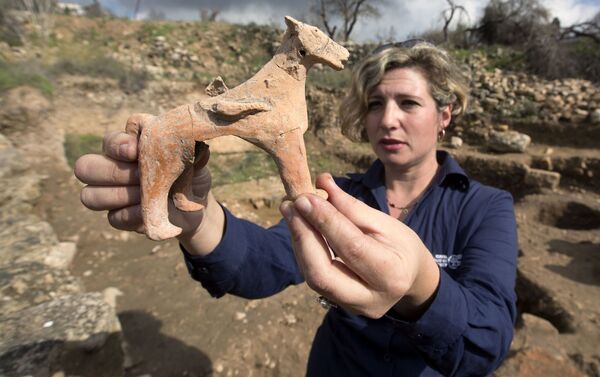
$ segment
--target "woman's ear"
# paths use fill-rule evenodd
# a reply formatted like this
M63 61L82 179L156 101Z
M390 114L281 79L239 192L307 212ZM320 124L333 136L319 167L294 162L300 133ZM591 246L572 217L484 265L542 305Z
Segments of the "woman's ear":
M442 129L445 128L449 125L452 118L452 104L448 104L442 111L440 115L441 115L441 125Z

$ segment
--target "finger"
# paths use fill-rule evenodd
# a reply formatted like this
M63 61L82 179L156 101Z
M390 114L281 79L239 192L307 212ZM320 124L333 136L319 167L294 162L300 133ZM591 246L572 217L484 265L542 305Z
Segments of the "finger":
M315 194L322 198L326 200L328 199L328 195L327 191L318 188L315 190Z
M323 238L308 222L298 215L291 202L285 201L280 205L280 210L286 220L292 236L292 241L297 261L307 283L313 290L330 298L339 303L354 302L359 301L360 296L369 295L368 290L355 274L338 261L331 258L330 250Z
M144 227L142 217L141 207L142 206L138 205L128 207L109 211L107 216L110 224L115 228L121 230L131 231L135 231L140 233L144 233Z
M373 290L367 283L344 263L338 259L333 261L334 266L347 276L348 278L343 286L339 284L334 287L331 299L335 302L341 304L345 309L357 314L367 314L369 310L378 299L380 295L377 291Z
M212 184L212 180L209 168L205 167L195 172L192 181L192 188L194 195L200 198L205 198L210 190Z
M322 237L318 237L314 230L297 213L292 203L288 200L284 200L280 206L280 211L286 220L292 236L292 242L294 246L294 251L297 252L297 259L301 270L306 277L309 267L317 272L312 275L319 275L322 270L324 274L330 267L332 259L328 248ZM309 264L312 261L314 265ZM305 265L308 261L309 265Z
M388 279L397 277L389 275L396 273L399 257L388 245L382 243L363 233L350 219L340 212L330 203L314 195L303 195L296 200L294 207L302 216L318 233L322 234L336 254L340 257L349 268L372 287L379 290L388 286ZM364 214L367 218L369 213Z
M194 168L197 170L204 168L208 162L210 157L210 152L209 145L203 142L197 142L195 146L195 155Z
M101 210L112 210L132 206L140 203L140 190L139 186L118 186L114 187L100 186L86 186L81 191L80 198L82 203L89 209L98 211Z
M201 142L196 143L195 159L193 168L194 172L192 180L192 188L194 195L205 198L210 189L212 184L212 180L210 172L207 166L210 156L210 152L208 144Z
M137 140L136 136L127 134L119 131L117 131L106 134L103 140L103 151L105 155L114 159L122 161L135 161L137 158Z
M133 162L127 162L117 161L102 155L90 154L79 158L76 162L74 171L77 178L85 184L99 186L139 185L139 176L137 163Z
M371 207L342 190L335 182L330 174L320 174L316 180L316 187L325 191L328 195L328 200L334 207L351 221L355 225L365 233L379 233L382 228L388 228L384 226L391 222L396 223L397 221L384 213Z

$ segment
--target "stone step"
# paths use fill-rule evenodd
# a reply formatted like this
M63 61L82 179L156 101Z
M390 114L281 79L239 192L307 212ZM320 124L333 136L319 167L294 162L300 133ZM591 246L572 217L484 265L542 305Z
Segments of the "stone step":
M71 275L68 270L64 269L50 268L46 265L34 262L29 262L0 267L0 312L6 314L25 309L59 297L75 293L79 293L83 291L80 281Z
M0 315L0 376L31 376L48 377L57 375L111 377L123 376L123 362L124 358L121 327L113 307L105 302L101 293L85 293L66 296L16 312Z

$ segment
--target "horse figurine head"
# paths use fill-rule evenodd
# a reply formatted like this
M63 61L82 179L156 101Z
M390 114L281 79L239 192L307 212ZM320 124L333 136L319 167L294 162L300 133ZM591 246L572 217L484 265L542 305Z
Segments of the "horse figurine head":
M329 66L336 70L342 70L349 57L349 53L345 48L334 41L321 31L317 27L300 22L289 16L285 16L285 21L287 28L282 45L278 51L284 53L293 60L303 65L308 69L314 64L319 63Z

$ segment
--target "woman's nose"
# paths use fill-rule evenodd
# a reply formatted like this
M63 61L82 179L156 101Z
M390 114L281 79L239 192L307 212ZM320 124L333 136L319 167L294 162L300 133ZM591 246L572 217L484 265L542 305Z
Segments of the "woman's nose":
M381 120L380 125L385 128L392 129L399 127L401 119L401 113L396 105L392 102L393 103L387 102L384 107Z

